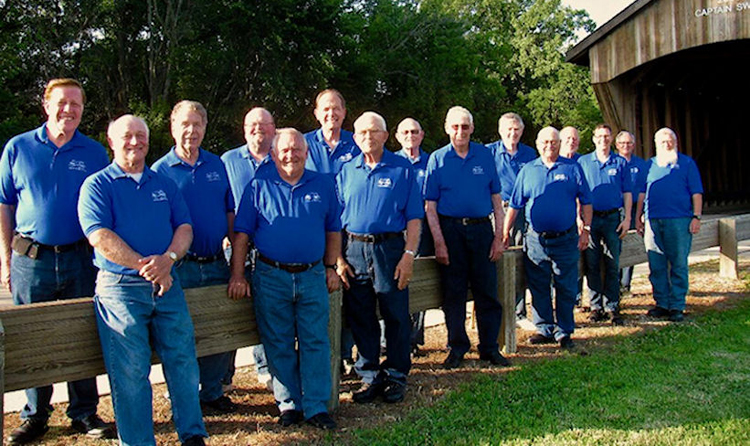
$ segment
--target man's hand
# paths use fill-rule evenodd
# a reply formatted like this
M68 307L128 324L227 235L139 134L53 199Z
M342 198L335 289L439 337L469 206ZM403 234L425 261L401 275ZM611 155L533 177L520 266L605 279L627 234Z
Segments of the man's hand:
M2 282L2 286L8 290L8 292L11 292L10 271L10 262L3 262L0 266L0 276Z
M578 247L579 251L585 251L587 248L589 244L589 239L590 235L588 231L586 230L582 230L579 235L579 240Z
M173 283L173 279L171 275L167 275L167 276L154 281L152 282L159 287L157 292L158 296L162 296L168 292L171 287Z
M495 236L492 242L489 255L490 262L496 262L501 256L505 248L505 237Z
M629 229L631 224L630 217L626 217L617 227L615 231L619 233L619 239L624 239Z
M341 280L336 271L332 268L326 268L326 281L329 294L330 293L339 290L341 286Z
M408 285L410 281L413 274L413 270L414 258L412 255L405 252L402 256L400 260L395 269L394 279L398 281L397 285L399 290L405 289Z
M449 265L449 256L447 246L444 241L440 242L435 241L435 253L436 261L441 264L445 265Z
M693 218L690 223L689 228L689 232L692 234L697 234L700 230L701 226L701 222L698 218Z
M251 296L251 289L250 285L246 279L243 274L238 276L236 275L232 275L228 283L227 292L228 297L233 300L239 300L243 298Z
M337 267L336 271L345 289L349 289L349 277L354 277L354 272L350 265L341 257L337 258Z
M639 235L643 236L645 232L645 224L643 220L643 218L637 218L636 221L636 230Z
M169 276L171 280L171 271L174 263L166 253L161 255L153 255L143 258L138 259L138 263L141 267L138 274L147 280L156 283L164 280Z

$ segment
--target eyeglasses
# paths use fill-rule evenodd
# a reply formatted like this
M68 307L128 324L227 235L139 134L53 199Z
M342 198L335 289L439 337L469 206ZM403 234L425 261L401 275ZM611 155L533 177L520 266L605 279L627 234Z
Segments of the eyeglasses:
M471 125L469 124L452 124L450 127L454 130L469 130L471 127Z
M420 133L421 131L422 130L414 129L410 129L406 130L402 130L401 133L405 135L410 134L416 135Z

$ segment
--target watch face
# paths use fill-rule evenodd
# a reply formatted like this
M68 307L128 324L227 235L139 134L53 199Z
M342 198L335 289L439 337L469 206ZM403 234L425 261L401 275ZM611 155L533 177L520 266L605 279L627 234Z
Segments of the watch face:
M168 255L172 261L177 261L177 257L176 253L170 251L168 254Z

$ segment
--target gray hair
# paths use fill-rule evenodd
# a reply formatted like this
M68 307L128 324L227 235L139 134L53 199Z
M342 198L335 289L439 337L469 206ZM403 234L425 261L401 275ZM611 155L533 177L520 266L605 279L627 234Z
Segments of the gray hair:
M448 124L450 118L454 115L458 114L463 115L468 117L471 125L474 125L473 117L469 110L461 106L452 106L448 111L446 115L445 124Z
M500 127L500 123L504 120L510 120L514 121L518 123L522 129L526 127L521 116L513 112L508 112L506 113L505 113L499 118L498 123L498 127Z
M355 120L354 125L355 133L359 123L366 119L374 119L383 131L387 131L386 121L381 115L375 112L371 111L366 111Z

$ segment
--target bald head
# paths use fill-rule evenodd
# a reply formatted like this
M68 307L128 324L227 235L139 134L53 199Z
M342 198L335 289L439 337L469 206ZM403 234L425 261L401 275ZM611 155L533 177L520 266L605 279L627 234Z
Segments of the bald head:
M260 107L255 107L246 114L244 120L244 134L250 152L256 155L265 156L270 150L276 130L274 119L270 112L264 108Z
M109 144L113 151L116 164L120 166L126 173L137 173L142 172L145 165L145 160L149 147L148 141L149 135L149 130L147 124L142 118L128 114L121 117L110 123L107 133L107 137Z
M543 161L546 163L554 162L558 157L559 153L560 135L558 130L553 127L549 126L540 130L537 136L536 143L537 149Z
M406 118L400 122L397 128L396 138L403 149L410 153L412 157L418 156L418 150L422 143L424 136L423 130L419 122L412 118Z
M567 126L561 130L559 135L561 140L560 147L560 156L568 158L572 158L573 156L578 150L580 142L579 132L575 127Z

